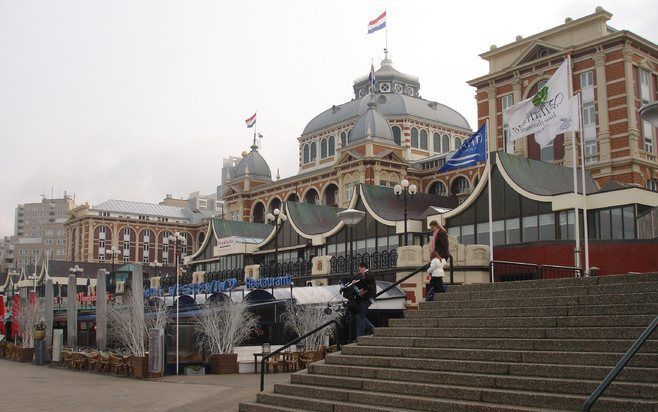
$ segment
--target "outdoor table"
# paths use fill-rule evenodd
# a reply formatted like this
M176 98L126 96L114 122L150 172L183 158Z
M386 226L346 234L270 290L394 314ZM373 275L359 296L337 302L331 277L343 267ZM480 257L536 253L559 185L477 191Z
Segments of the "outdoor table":
M262 352L260 353L253 353L254 359L254 373L258 373L258 357L263 357L270 354L272 352Z

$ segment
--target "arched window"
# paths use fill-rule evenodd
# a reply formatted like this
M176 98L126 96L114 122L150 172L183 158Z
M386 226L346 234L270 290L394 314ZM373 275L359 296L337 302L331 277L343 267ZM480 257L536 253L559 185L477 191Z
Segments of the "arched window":
M397 126L392 126L392 129L394 140L397 145L401 145L401 129Z
M340 136L341 142L341 147L345 147L347 143L346 141L347 137L347 134L345 132L341 132Z
M328 140L328 156L334 156L335 154L335 138L334 136L330 136Z
M351 140L352 130L351 128L348 132L347 137L348 142L352 141Z
M442 147L442 153L446 153L450 151L450 138L448 134L444 134L442 138L442 144L441 149Z
M462 139L457 137L455 139L455 150L457 150L461 147L462 143Z
M427 131L423 129L423 130L420 131L420 149L427 150L428 150L428 135Z
M303 146L303 164L309 163L309 147L307 144Z
M327 157L327 141L326 139L322 139L320 143L320 155L321 159L323 159Z
M457 195L461 194L468 193L469 187L469 183L467 179L463 176L458 176L453 182L451 186L451 194L453 195Z
M412 128L411 131L411 147L416 148L420 147L419 146L419 136L418 131L416 128Z
M312 142L310 146L310 161L312 162L316 160L317 156L317 146L316 142Z
M433 152L437 153L441 153L441 141L440 134L435 132L433 135Z
M447 190L446 192L446 187L442 182L438 181L433 183L432 183L430 187L429 188L428 193L434 194L442 196L446 196Z
M646 181L646 188L649 190L656 192L658 192L658 179L651 179Z
M253 212L252 221L255 223L265 223L265 206L262 202L258 202L255 206Z
M306 194L304 197L304 202L310 204L318 204L319 198L318 192L314 189L310 189Z

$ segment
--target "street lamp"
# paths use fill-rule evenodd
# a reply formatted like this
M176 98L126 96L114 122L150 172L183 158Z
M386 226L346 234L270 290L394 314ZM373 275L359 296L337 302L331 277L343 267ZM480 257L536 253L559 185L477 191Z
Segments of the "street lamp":
M365 212L354 209L347 209L343 211L336 214L347 227L348 225L349 245L349 260L350 276L353 277L354 273L353 250L353 227L361 221L365 215Z
M154 262L150 262L149 265L152 269L153 267L155 271L152 275L153 275L157 276L159 269L156 269L163 266L164 265L156 260Z
M174 256L176 271L176 286L175 290L176 304L176 374L179 375L179 297L180 299L179 290L179 283L180 279L179 268L179 258L178 249L180 244L185 244L186 238L178 232L173 233L175 234L169 236L165 238L170 242L174 242Z
M413 198L417 192L417 188L415 184L410 184L407 179L403 179L399 184L395 185L394 192L398 200L403 200L404 208L404 245L408 247L408 235L407 222L408 218L407 205L407 201Z
M67 295L69 299L73 298L74 300L77 293L77 273L82 274L84 271L84 269L80 267L76 264L74 267L69 269L69 271L71 274L76 276L76 280L75 291L74 289L72 297L71 295L71 291L67 291Z
M658 127L658 101L654 101L646 104L640 108L640 114L641 118L650 123L655 127Z
M275 243L275 275L278 276L278 236L277 238L278 231L281 225L287 220L287 216L281 212L279 208L275 208L272 213L267 213L267 219L275 228L274 245Z
M115 260L122 252L121 250L115 247L110 248L112 249L107 249L105 250L105 254L111 256L112 262L112 274L114 274L115 268Z

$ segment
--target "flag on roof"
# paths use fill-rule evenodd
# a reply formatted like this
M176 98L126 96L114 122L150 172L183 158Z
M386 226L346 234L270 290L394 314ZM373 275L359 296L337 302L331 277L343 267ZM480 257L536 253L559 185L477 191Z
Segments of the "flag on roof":
M446 162L439 170L438 172L445 172L471 166L481 162L486 161L487 144L486 143L486 123L475 133L465 140L457 151Z
M368 77L369 82L371 86L374 86L376 81L376 79L374 67L372 63L371 64L371 70Z
M386 12L385 10L382 14L375 19L369 22L368 27L368 34L374 33L374 32L386 27Z
M254 126L256 122L256 114L255 112L252 116L245 120L245 122L248 128L250 128Z

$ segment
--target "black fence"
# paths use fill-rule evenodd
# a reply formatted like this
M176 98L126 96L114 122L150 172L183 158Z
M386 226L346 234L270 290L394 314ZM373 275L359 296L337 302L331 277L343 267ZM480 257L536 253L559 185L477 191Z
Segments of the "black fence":
M514 281L533 280L554 279L578 277L582 276L582 269L574 267L554 265L540 265L527 263L504 261L494 261L490 262L490 274L493 274L494 282L505 282Z
M348 256L344 256L332 257L330 262L331 268L331 273L346 273L350 272L350 263L355 273L358 269L358 264L363 261L367 263L372 271L392 269L397 267L397 250L395 249L390 251L386 250L379 252L356 254L351 258Z
M300 259L294 262L269 263L265 263L260 266L260 277L268 277L285 276L289 275L294 278L297 277L307 276L311 275L312 267L312 261L310 260Z

